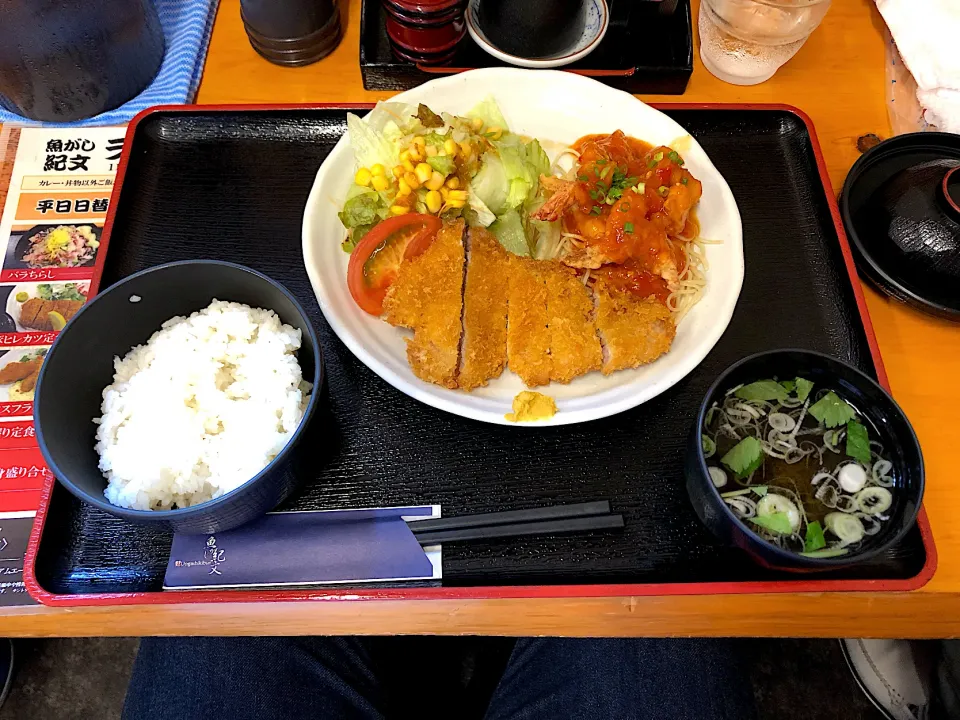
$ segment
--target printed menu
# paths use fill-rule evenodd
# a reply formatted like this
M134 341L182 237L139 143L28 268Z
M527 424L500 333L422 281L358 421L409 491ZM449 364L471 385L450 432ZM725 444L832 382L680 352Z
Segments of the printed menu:
M57 333L97 289L93 286L98 258L102 251L100 240L110 201L126 128L110 127L68 129L19 128L6 125L0 130L0 273L0 606L32 604L23 584L24 554L44 481L50 475L37 445L32 418L34 389L42 362Z

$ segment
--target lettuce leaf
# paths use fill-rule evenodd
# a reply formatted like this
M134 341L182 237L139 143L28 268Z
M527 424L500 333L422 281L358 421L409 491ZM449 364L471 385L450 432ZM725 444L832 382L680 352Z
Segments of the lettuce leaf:
M547 260L555 258L559 249L561 238L561 223L557 221L553 222L533 220L528 220L528 238L533 244L535 258ZM538 208L531 208L532 212Z
M356 195L345 202L342 210L338 215L342 223L346 228L350 229L366 225L371 225L378 222L381 218L378 212L380 208L381 202L379 195L375 192L369 192Z
M506 121L495 99L491 95L485 98L466 114L468 118L480 118L486 127L499 127L506 131L508 130Z
M427 157L426 162L435 170L446 176L452 173L455 168L455 161L453 157L437 155L433 157Z
M468 207L472 212L472 216L468 216L468 223L472 226L477 226L488 227L496 220L496 216L487 206L473 190L471 186L468 186Z
M530 254L526 236L519 213L515 210L510 210L489 226L490 231L505 249L515 254L526 256Z
M406 104L393 102L387 103L381 102L362 119L354 114L348 113L347 120L349 140L359 166L364 168L378 163L387 168L394 168L399 162L399 141L405 130L399 124L415 122L415 108Z
M527 155L527 163L531 166L535 179L539 181L539 176L549 174L550 168L550 162L546 153L543 149L538 140L534 139L525 146Z
M498 154L493 152L486 152L483 157L481 168L471 181L471 195L475 195L496 216L508 210L507 199L510 183L505 171L503 162Z
M511 135L494 144L502 160L506 177L509 183L506 204L508 208L515 208L523 204L529 204L534 200L539 186L539 175L549 173L549 160L538 141L534 140L524 144L517 136Z

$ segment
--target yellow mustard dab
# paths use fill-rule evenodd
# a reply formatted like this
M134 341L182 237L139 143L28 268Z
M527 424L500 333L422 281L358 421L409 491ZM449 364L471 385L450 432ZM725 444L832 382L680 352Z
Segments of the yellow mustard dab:
M513 412L505 415L506 420L513 422L530 422L548 419L554 416L558 410L553 398L538 392L530 391L522 391L515 396L512 405Z

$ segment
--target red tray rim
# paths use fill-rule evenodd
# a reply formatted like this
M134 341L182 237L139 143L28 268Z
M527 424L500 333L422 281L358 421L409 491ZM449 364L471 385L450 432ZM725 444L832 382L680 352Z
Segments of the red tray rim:
M915 590L925 585L934 575L937 565L937 552L930 524L923 506L919 510L917 522L927 559L917 575L904 579L882 579L828 580L808 579L740 582L595 584L392 588L334 587L325 586L287 590L230 590L68 594L51 593L39 584L35 571L35 564L55 482L51 475L45 482L29 540L24 565L24 582L30 596L45 606L64 607L146 604L287 601L322 601L576 598L687 595L825 592L898 592ZM796 115L806 126L856 301L880 384L889 392L890 388L850 247L844 230L835 195L812 120L803 110L789 104L651 103L658 110L782 110ZM152 114L163 112L241 112L281 110L365 109L374 107L372 103L323 103L319 104L278 104L162 105L148 108L136 115L129 124L101 240L102 246L90 285L98 291L113 226L116 206L127 168L133 138L138 124Z

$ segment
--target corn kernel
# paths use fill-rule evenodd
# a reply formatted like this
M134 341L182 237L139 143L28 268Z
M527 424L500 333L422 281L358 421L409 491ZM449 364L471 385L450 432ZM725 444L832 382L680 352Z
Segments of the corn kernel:
M460 181L458 177L455 176L450 178L446 181L446 187L452 190L457 190L460 186Z
M469 165L470 164L474 163L477 159L477 155L473 152L472 152L465 158L464 162Z
M398 183L398 195L400 197L409 195L412 191L412 189L406 181L401 177Z
M394 177L398 179L402 177L405 172L405 168L401 165L398 165L393 168L392 173Z
M445 178L439 171L432 171L429 179L424 184L429 190L436 191L443 187Z
M390 183L384 175L374 175L371 182L373 188L378 191L383 191L388 189Z
M446 206L448 208L454 209L461 208L465 207L465 200L448 200Z
M413 144L422 150L425 146L425 138L422 136L417 136L413 138Z
M479 118L475 118L471 120L473 129L479 132L483 127L483 120Z
M460 153L463 158L468 158L473 151L473 147L472 144L466 141L464 141L459 144L460 149Z
M448 198L449 193L449 189L445 187L441 187L439 190L440 193L445 202Z
M416 190L420 187L421 183L415 172L408 172L404 174L403 179L412 190Z
M442 198L439 192L435 190L430 190L425 197L425 202L427 207L430 212L435 214L439 212L442 206L443 202Z
M355 175L355 183L360 186L366 187L370 185L372 177L372 174L370 170L366 168L360 168Z
M415 167L411 161L409 159L402 161L402 165L405 172L414 172Z
M411 159L409 150L405 150L400 153L399 158L401 162L402 163L403 163L410 160Z
M498 126L492 126L486 131L485 136L493 140L498 140L502 137L503 129Z
M426 157L436 157L439 152L438 148L434 145L431 145L426 147L425 153Z
M378 162L370 167L370 170L373 176L385 176L385 169L383 165Z
M448 194L448 200L451 202L457 201L461 201L465 202L467 199L467 191L463 190L450 190Z
M443 147L447 154L452 156L456 154L458 149L458 145L452 138L448 138L444 143Z
M409 156L411 161L416 163L423 160L423 156L419 148L414 145L409 148Z
M401 215L409 213L411 208L400 205L394 205L390 207L390 213L393 215Z
M431 177L433 170L429 164L425 163L419 163L415 169L415 173L420 183L426 183Z

